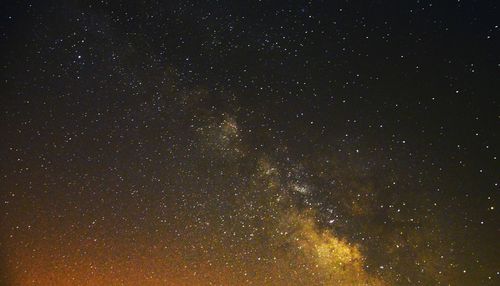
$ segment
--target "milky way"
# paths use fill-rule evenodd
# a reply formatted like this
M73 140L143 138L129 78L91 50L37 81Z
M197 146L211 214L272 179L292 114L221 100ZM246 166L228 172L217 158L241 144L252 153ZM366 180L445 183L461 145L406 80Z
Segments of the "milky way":
M142 3L69 1L37 3L10 1L1 4L0 199L0 285L467 285L498 285L500 276L497 201L498 184L499 54L499 5L493 1L419 1L388 4L381 1L309 1L205 1L164 1Z

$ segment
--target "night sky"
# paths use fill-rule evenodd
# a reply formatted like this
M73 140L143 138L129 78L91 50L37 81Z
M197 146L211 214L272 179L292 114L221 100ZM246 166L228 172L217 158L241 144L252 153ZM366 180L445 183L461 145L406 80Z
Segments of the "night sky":
M500 285L500 223L498 215L500 124L500 3L496 1L230 1L8 1L0 3L0 285L340 285Z

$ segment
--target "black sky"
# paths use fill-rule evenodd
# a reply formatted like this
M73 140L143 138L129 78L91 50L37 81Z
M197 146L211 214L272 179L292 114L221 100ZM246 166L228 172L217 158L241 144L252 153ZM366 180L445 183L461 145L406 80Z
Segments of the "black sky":
M499 13L497 1L204 1L98 1L3 1L0 7L1 62L0 137L0 270L7 285L496 285L499 278L497 195L498 189L499 49Z

